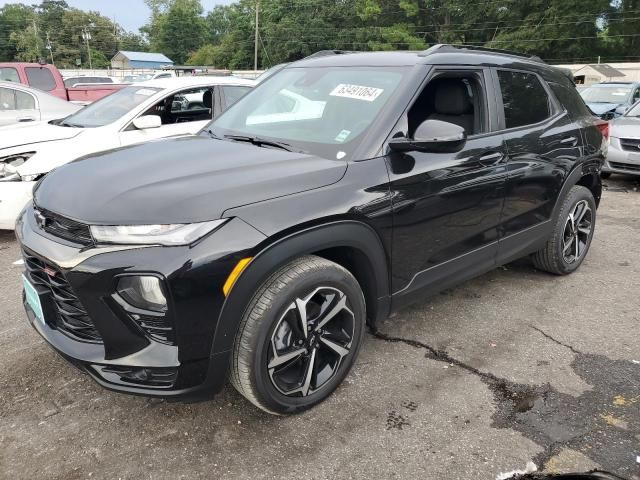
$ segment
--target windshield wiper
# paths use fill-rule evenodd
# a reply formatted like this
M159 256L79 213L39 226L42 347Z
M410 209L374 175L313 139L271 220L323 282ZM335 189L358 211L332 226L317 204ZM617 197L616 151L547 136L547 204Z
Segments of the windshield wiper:
M64 121L63 121L58 124L61 126L76 128L84 128L82 125L71 123Z
M299 150L294 149L290 144L284 142L280 142L261 138L257 137L238 135L225 135L224 138L234 141L247 142L260 147L265 146L269 146L279 148L286 151L293 152L306 153L306 152Z

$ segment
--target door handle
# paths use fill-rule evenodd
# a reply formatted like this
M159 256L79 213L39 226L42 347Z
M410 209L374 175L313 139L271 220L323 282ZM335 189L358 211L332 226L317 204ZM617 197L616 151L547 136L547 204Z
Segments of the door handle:
M562 139L559 144L566 145L576 146L578 142L577 138L573 136Z
M19 123L20 122L28 122L35 121L35 117L22 117L17 119Z
M493 152L484 155L480 157L478 161L483 165L488 166L497 165L501 163L505 160L505 155L501 152Z

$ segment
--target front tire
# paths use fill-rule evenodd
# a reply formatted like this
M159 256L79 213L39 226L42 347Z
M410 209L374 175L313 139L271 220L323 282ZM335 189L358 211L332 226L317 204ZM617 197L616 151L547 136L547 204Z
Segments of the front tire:
M594 198L590 190L582 186L576 185L569 191L562 204L552 234L545 247L531 256L536 268L557 275L566 275L575 271L582 263L588 252L594 234L596 222L596 206Z
M337 264L317 256L304 256L289 263L277 271L262 284L248 304L235 339L230 374L231 383L242 395L259 408L274 414L289 414L303 411L326 399L341 383L350 370L357 356L365 330L366 310L363 293L357 281L349 271Z
M601 179L605 180L610 178L612 174L611 172L601 172L600 177L601 175Z

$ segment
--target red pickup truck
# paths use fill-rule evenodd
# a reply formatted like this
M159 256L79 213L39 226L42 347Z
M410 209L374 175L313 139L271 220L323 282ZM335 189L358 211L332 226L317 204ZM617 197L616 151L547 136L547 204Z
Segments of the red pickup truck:
M34 88L42 90L62 99L76 103L85 104L93 102L112 93L125 87L125 84L100 84L69 87L65 87L62 76L55 66L46 64L30 63L22 63L13 62L9 63L0 63L0 81L9 81L28 85Z

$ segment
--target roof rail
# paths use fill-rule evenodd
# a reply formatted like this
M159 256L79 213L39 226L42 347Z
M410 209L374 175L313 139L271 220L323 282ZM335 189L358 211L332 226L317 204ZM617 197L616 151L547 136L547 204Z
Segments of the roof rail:
M355 53L359 53L354 51L338 50L320 50L308 56L304 57L304 59L308 59L327 56L338 55L348 54Z
M420 53L419 56L425 57L435 53L453 52L468 51L472 53L491 53L514 56L541 63L545 63L540 57L507 50L490 48L486 47L462 44L436 44Z

